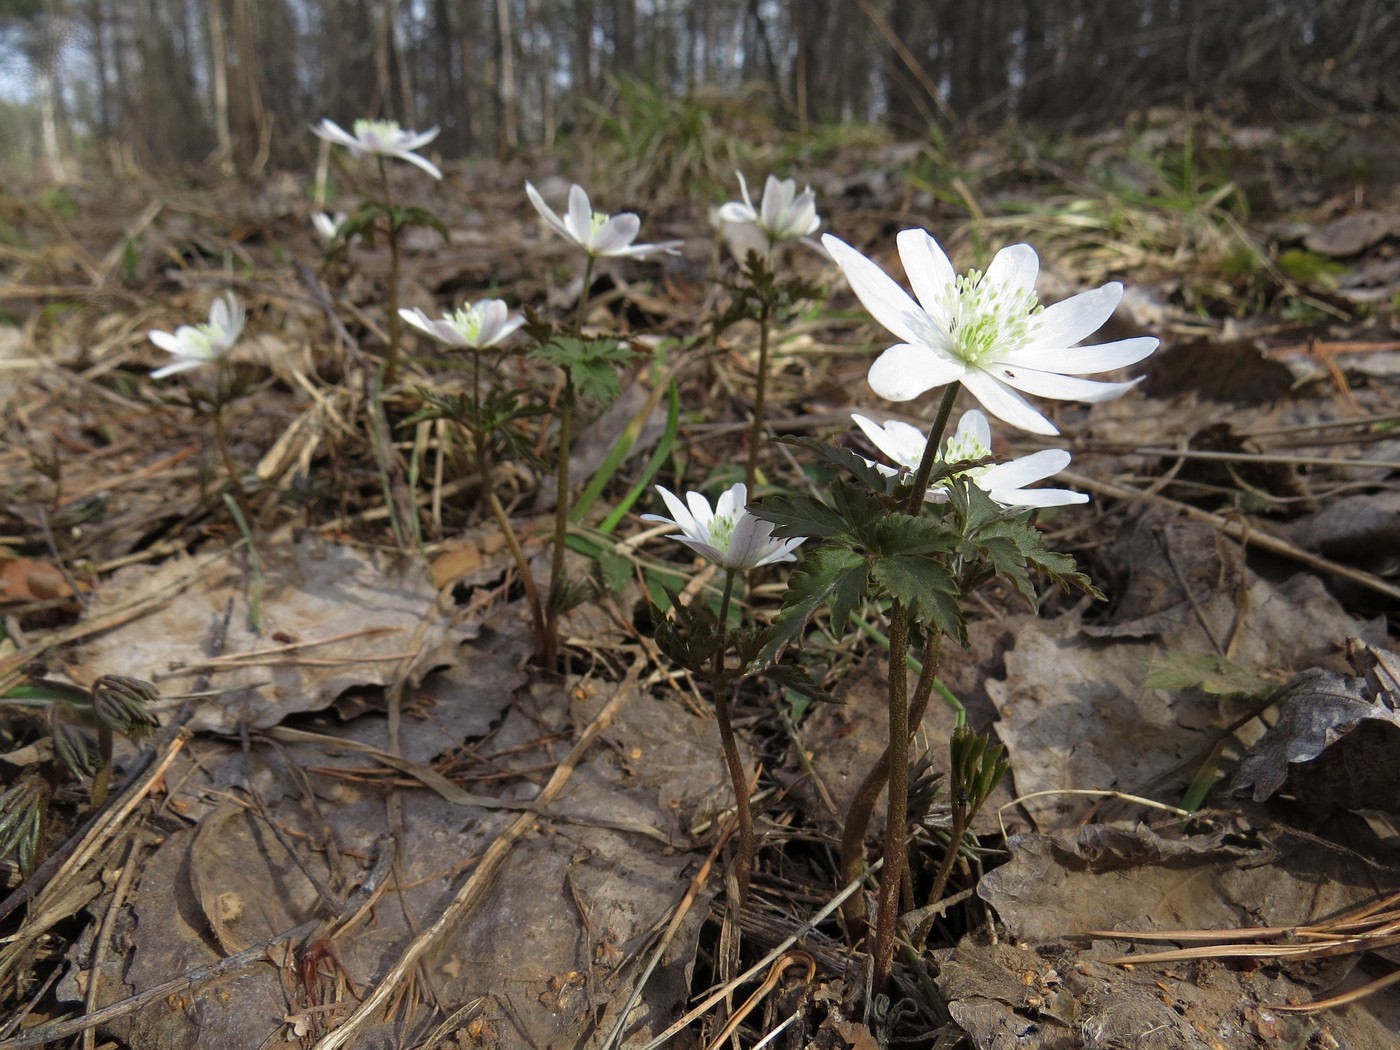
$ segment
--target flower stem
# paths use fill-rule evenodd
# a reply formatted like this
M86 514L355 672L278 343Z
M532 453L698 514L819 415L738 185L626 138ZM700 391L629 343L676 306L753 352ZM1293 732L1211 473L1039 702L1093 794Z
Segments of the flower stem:
M559 441L557 475L557 497L550 583L543 652L544 666L550 670L556 669L559 649L558 618L564 596L565 582L565 554L570 505L570 463L575 393L571 374L566 366L564 387L559 400Z
M906 849L907 827L909 716L908 679L905 663L908 647L910 616L907 606L897 601L892 608L890 631L890 664L888 709L889 731L889 765L887 779L887 816L884 849L884 870L880 880L873 948L873 987L878 991L883 990L892 962Z
M586 319L586 313L595 261L594 256L589 253L585 266L573 331L574 336L581 338L583 326Z
M852 882L862 871L865 861L864 841L876 804L887 783L890 766L890 750L887 746L862 781L846 814L842 840L841 861L841 877L844 883ZM935 684L941 648L941 637L934 632L928 636L919 679L909 705L909 724L912 733L920 726ZM866 918L864 895L855 894L843 904L842 913L849 932L858 929Z
M745 477L748 495L752 498L756 480L758 454L762 443L765 420L766 383L768 375L768 364L772 307L771 301L766 296L762 303L758 319L760 330L760 348L753 415Z
M472 432L475 448L475 456L483 490L493 514L510 550L526 593L532 616L537 651L543 652L547 635L547 626L542 600L528 561L521 547L511 522L493 487L489 464L486 437L478 430L473 427Z
M726 571L724 588L718 622L719 635L716 644L712 678L717 718L725 761L731 777L736 799L736 814L738 829L736 852L736 877L740 903L746 897L751 877L755 849L753 820L749 802L747 776L739 753L730 715L727 692L728 687L725 663L728 635L727 620L734 583L734 572Z
M101 809L107 799L110 790L114 752L114 736L110 727L100 722L97 727L100 764L94 773L90 794L91 805L94 810Z
M400 319L398 314L400 259L397 224L395 220L390 186L384 156L378 156L378 164L388 227L387 237L390 253L390 269L388 293L389 305L388 330L389 352L382 382L386 386L392 385L396 377L400 348Z
M229 449L224 421L222 404L217 404L210 412L214 433L216 446L228 478L234 499L250 529L253 521L252 508L248 497L242 485L237 466Z
M938 458L938 454L954 402L961 387L960 381L948 384L943 396L912 486L909 494L906 510L911 515L920 514L933 467Z

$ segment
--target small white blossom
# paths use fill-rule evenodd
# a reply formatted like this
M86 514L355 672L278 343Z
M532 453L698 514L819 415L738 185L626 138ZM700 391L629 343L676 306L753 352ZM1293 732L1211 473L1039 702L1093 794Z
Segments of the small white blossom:
M668 538L677 539L726 571L742 571L770 563L797 560L792 552L806 538L775 539L772 535L773 525L748 513L746 484L738 483L720 495L713 510L703 495L694 491L688 492L685 503L662 486L655 486L673 517L669 518L654 514L641 515L644 520L666 522L677 526L683 531Z
M808 237L820 227L820 218L816 210L814 193L809 186L798 195L795 179L780 180L770 174L767 178L759 207L755 209L743 173L735 172L739 179L743 201L727 202L717 211L720 221L738 226L750 226L756 228L766 240L769 250L780 241Z
M610 214L592 211L587 193L577 184L572 185L569 194L569 209L562 218L549 207L532 184L525 182L527 196L538 213L554 230L593 257L607 256L640 257L659 251L675 255L682 241L670 241L657 244L633 244L640 228L640 218L633 213Z
M1020 459L1001 464L976 467L952 476L967 476L995 502L1006 507L1033 508L1060 506L1088 502L1089 495L1062 489L1030 489L1026 486L1053 476L1067 467L1071 457L1066 450L1042 450ZM881 472L891 476L917 473L927 445L927 435L916 427L898 420L890 420L882 426L860 414L853 414L853 418L870 440L896 467L876 465ZM987 419L981 411L971 410L964 414L954 435L947 440L938 457L939 464L983 459L991 454L991 434ZM948 477L930 486L925 498L932 502L946 502Z
M230 291L212 303L208 323L179 326L174 333L152 329L147 336L156 346L175 356L176 360L152 372L152 378L158 379L183 371L224 360L240 336L245 320L244 311Z
M346 147L354 157L379 156L401 159L413 164L437 179L443 178L440 170L430 162L412 152L433 141L439 133L437 126L422 132L402 129L396 121L360 119L353 123L353 135L328 119L323 118L319 125L312 127L314 133L325 140Z
M1106 323L1123 295L1123 286L1116 281L1042 309L1034 291L1039 259L1029 244L1012 245L999 251L985 273L974 271L958 277L938 243L923 230L910 229L897 235L900 256L917 302L872 261L836 237L825 235L822 241L871 315L903 341L883 351L869 372L869 384L879 396L896 401L909 400L935 387L959 380L992 415L1022 429L1039 434L1057 434L1055 426L1015 391L1063 400L1100 401L1117 397L1132 387L1135 382L1098 382L1074 377L1115 369L1142 360L1156 349L1159 340L1147 336L1092 346L1073 346Z
M421 309L399 309L399 316L409 324L446 345L457 348L482 349L495 345L526 323L522 316L510 316L506 302L499 299L490 299L467 305L437 320L430 319Z
M312 214L311 219L314 228L320 237L328 244L334 241L347 220L346 212L337 212L332 215L328 213L319 212Z

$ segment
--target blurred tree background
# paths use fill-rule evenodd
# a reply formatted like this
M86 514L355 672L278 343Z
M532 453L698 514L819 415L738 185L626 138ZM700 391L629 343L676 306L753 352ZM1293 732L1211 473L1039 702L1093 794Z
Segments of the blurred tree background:
M207 165L231 174L310 163L317 145L306 126L323 115L345 123L363 115L395 119L409 127L442 126L436 148L447 158L548 149L619 117L619 107L696 98L736 118L762 116L762 126L799 129L836 122L882 122L901 138L957 137L1013 122L1068 131L1103 126L1155 104L1181 105L1249 123L1400 109L1400 4L1393 0L1013 0L1003 3L918 0L0 0L0 165L56 179L95 164L117 171L177 171Z

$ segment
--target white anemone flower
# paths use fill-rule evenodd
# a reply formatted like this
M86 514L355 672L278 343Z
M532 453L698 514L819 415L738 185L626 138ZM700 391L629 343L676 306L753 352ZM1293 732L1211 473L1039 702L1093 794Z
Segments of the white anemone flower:
M413 164L437 179L442 179L442 172L429 161L412 152L433 141L440 131L437 126L422 132L403 129L396 121L360 119L354 122L352 135L331 120L323 118L319 125L312 127L314 133L325 140L346 147L354 157L377 156L401 159Z
M995 502L1005 507L1034 508L1061 506L1088 502L1089 495L1062 489L1031 489L1026 486L1053 476L1067 467L1071 457L1066 450L1043 450L1006 463L971 468L954 476L967 476ZM877 469L890 476L917 472L927 446L927 435L916 427L898 420L890 420L882 426L859 413L851 416L871 441L896 467L877 465ZM991 454L991 431L986 417L981 411L971 410L964 414L954 435L948 439L938 457L940 464L982 459ZM947 478L931 486L924 499L933 502L947 502Z
M722 205L717 214L721 221L739 226L753 226L766 238L769 250L780 241L808 237L818 229L821 221L815 206L815 195L809 185L801 194L797 193L795 179L780 180L771 174L767 177L759 208L754 207L743 173L735 172L739 179L743 202L733 201Z
M959 380L994 417L1033 433L1052 435L1059 431L1016 391L1062 400L1104 401L1125 393L1135 382L1099 382L1076 377L1113 370L1142 360L1156 349L1159 340L1144 336L1092 346L1074 346L1106 323L1123 295L1123 286L1115 281L1042 309L1034 291L1039 259L1029 244L1012 245L999 251L985 273L976 270L957 276L941 246L923 230L909 229L897 235L900 257L917 301L867 257L829 233L821 239L866 308L878 322L903 341L885 350L869 371L869 385L879 396L896 401L910 400L935 387Z
M208 323L179 326L174 333L158 330L150 330L147 337L158 347L175 356L176 360L152 372L152 378L160 379L173 374L224 360L240 336L245 320L244 311L233 294L229 292L212 302Z
M720 495L713 510L703 495L694 491L687 493L685 503L662 486L656 486L673 518L650 514L641 515L644 520L664 522L678 526L683 531L669 537L685 544L721 568L731 572L743 571L775 562L797 560L792 552L806 538L775 539L772 535L773 525L748 513L746 484L738 483Z
M421 309L399 309L399 316L412 326L450 347L479 350L495 345L525 324L525 318L518 316L510 316L507 304L501 299L486 299L465 306L437 320L430 319Z
M570 186L568 211L562 218L548 206L534 186L528 180L525 184L527 196L538 213L556 232L582 249L590 256L641 257L659 251L675 255L682 241L672 241L655 244L633 244L640 228L640 218L634 213L609 214L592 210L586 192L577 184Z
M312 214L311 219L314 228L318 235L328 244L334 241L347 220L346 212L337 212L333 214L321 212Z

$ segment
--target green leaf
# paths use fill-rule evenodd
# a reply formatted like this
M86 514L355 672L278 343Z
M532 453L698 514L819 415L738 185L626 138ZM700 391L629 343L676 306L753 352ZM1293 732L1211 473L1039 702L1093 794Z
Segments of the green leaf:
M1255 695L1266 694L1278 686L1276 679L1256 668L1235 663L1223 655L1211 652L1191 654L1173 653L1162 659L1147 662L1149 673L1145 683L1147 687L1174 690L1196 688L1213 695Z
M960 538L940 519L911 516L902 512L892 512L874 519L865 531L863 538L871 549L882 556L919 555L956 550Z
M766 667L760 672L763 677L786 689L810 700L825 703L841 703L843 702L814 680L805 668L795 663L784 662Z
M960 601L959 589L950 571L940 560L926 556L896 555L875 560L871 566L871 577L888 594L907 608L913 620L922 625L934 626L955 638L962 644L966 644L966 624Z
M844 624L857 604L865 596L870 567L865 556L846 548L832 545L817 548L805 555L790 579L782 607L772 626L760 657L762 662L772 662L780 651L802 631L808 621L822 605L831 602L833 623Z
M779 495L766 498L749 507L749 512L756 517L774 524L773 534L780 538L806 536L821 540L841 540L849 543L855 541L855 536L848 521L835 509L807 495L785 496Z
M631 579L634 564L631 558L608 551L600 551L595 559L604 583L610 593L616 593L622 590Z
M813 453L817 459L838 470L848 473L873 492L892 493L895 479L879 472L875 466L850 449L829 444L816 439L804 437L785 437L780 439L783 443L803 448Z
M614 339L585 340L567 336L558 336L531 352L530 358L568 370L572 385L579 396L606 405L616 398L621 390L617 370L631 363L636 354Z

